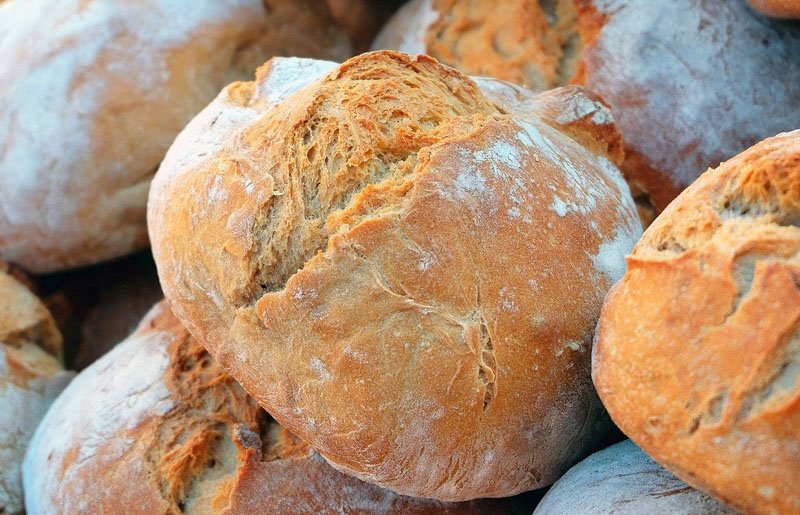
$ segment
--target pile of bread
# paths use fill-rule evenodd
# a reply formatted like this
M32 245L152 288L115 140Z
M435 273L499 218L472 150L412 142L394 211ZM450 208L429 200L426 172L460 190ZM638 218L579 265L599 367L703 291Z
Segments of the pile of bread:
M302 513L800 513L800 20L798 0L409 0L0 0L0 513Z

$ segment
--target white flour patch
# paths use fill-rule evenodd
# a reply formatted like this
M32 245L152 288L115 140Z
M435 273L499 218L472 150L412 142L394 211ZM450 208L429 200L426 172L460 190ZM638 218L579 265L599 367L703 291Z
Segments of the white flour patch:
M306 58L290 57L274 57L267 78L257 84L256 97L265 99L270 106L276 106L292 94L317 81L338 67L338 63L329 61Z
M327 381L333 378L331 374L324 363L320 358L316 357L312 357L311 362L311 368L319 375L321 379Z
M617 226L614 238L601 244L596 255L591 256L595 269L599 271L608 278L611 284L613 284L620 280L626 271L626 263L625 258L632 250L641 235L641 230L636 221L635 223L622 223Z

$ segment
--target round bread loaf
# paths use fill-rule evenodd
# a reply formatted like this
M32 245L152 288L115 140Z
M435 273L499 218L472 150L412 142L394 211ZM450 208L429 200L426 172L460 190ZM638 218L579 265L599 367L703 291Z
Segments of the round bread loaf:
M397 13L374 41L373 48L389 48L429 54L469 74L488 75L543 89L569 83L582 84L601 95L610 105L628 150L622 169L636 196L660 211L703 170L737 154L765 137L800 126L800 86L800 24L765 19L751 10L744 0L671 0L667 2L647 0L511 0L498 9L494 3L481 0L413 0Z
M748 0L749 4L755 9L765 15L780 18L800 18L800 0Z
M594 454L576 465L554 484L536 508L535 515L591 514L640 515L647 514L701 515L732 515L738 512L709 496L687 485L666 470L644 453L629 439Z
M8 0L0 10L0 151L0 257L34 272L47 272L89 264L128 253L147 244L145 213L150 180L176 133L229 82L251 75L254 68L272 55L304 55L342 59L349 54L347 39L330 24L323 4L312 0L132 0L123 2L106 0Z
M69 381L72 375L64 370L60 363L61 349L61 337L51 316L38 299L23 285L6 273L6 265L0 262L0 514L23 514L23 497L20 467L29 440L41 418L52 401Z
M498 513L504 502L481 501L456 505L403 497L337 472L323 461L309 446L286 431L266 414L179 323L164 301L150 311L135 333L79 375L55 402L33 438L24 466L27 511L30 515L60 513L224 513L235 514L264 513L371 513L390 514L413 513Z
M641 230L628 189L610 158L620 159L620 141L606 107L576 87L541 96L496 80L474 81L428 57L378 51L341 64L299 59L274 59L259 70L256 82L231 85L177 137L156 177L149 204L150 233L161 283L179 318L275 418L341 470L403 494L449 500L507 496L551 483L589 448L603 411L589 382L589 355L593 330L604 295L624 270L624 258Z
M628 261L628 273L607 297L597 332L593 373L598 392L613 419L628 436L681 479L751 513L800 513L800 284L800 130L768 139L703 175L664 211L644 234Z

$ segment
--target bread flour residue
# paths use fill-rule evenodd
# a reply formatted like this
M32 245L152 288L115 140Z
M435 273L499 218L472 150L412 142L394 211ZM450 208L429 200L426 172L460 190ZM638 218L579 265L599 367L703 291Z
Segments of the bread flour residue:
M322 60L292 57L277 57L272 59L270 68L265 80L257 82L256 97L265 99L270 107L276 106L292 94L310 84L320 79L325 75L338 67L338 63Z

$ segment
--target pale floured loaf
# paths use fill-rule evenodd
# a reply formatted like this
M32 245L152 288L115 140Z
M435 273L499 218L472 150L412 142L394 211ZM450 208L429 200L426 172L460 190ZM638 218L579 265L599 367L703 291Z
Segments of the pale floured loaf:
M0 182L0 257L38 273L80 266L128 253L147 244L145 216L148 185L172 139L228 82L250 76L257 65L273 55L302 55L341 59L350 52L346 37L330 23L323 3L310 0L132 0L123 2L107 0L8 0L0 9Z
M70 373L64 371L60 362L62 341L52 317L38 299L25 287L5 272L5 265L0 262L0 513L9 514L23 513L23 497L20 469L24 452L39 421L52 401L66 385L71 377Z
M55 402L33 438L24 466L27 511L30 515L68 513L191 514L230 514L279 513L308 514L500 513L504 502L484 501L456 505L403 497L335 471L307 445L286 431L267 415L180 324L164 301L151 310L134 334L80 374Z
M596 334L593 375L600 397L618 426L646 452L686 482L751 513L800 513L800 270L800 130L765 140L700 177L655 220L629 257L627 274L606 299Z
M498 9L496 3L483 0L412 0L397 13L377 37L372 47L428 54L468 74L488 75L544 89L570 83L583 85L601 95L609 103L628 150L622 169L649 220L705 169L731 157L767 136L800 127L800 74L800 24L767 19L751 10L744 0L551 0L511 0Z
M634 515L657 514L690 515L733 515L737 512L715 499L687 485L645 454L629 439L594 454L577 464L555 483L536 508L534 515L594 514Z
M594 325L606 290L623 274L624 257L639 236L640 227L628 189L613 161L621 159L620 141L606 106L579 88L568 88L537 97L528 90L490 79L474 81L426 56L377 51L354 58L341 65L311 60L275 59L259 70L256 82L231 85L177 137L154 181L149 204L149 227L161 283L179 318L276 419L314 447L338 469L404 494L450 500L505 496L551 483L588 449L603 413L589 381L589 355Z

